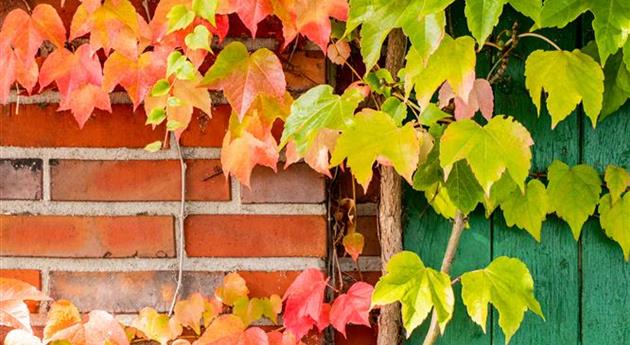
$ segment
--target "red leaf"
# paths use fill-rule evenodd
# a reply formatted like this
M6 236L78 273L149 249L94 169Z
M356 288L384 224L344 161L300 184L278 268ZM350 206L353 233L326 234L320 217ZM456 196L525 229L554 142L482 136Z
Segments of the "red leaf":
M61 101L58 111L70 110L72 113L80 128L82 128L93 112L95 108L111 112L111 108L109 94L101 88L93 84L86 84L72 91L69 96Z
M300 341L298 341L294 335L289 332L280 333L279 331L275 331L268 333L269 345L305 345Z
M283 298L285 301L284 324L287 330L296 335L297 339L301 339L313 326L317 326L321 330L327 326L327 308L324 302L324 295L327 283L322 272L316 269L307 269L299 275L287 290Z
M253 327L248 329L241 335L237 344L240 345L269 345L268 335L261 329L257 327Z
M301 33L314 42L321 48L323 52L327 52L327 46L330 38L331 30L330 17L343 21L347 20L349 8L346 0L325 0L321 1L303 0L293 0L293 3L289 5L290 1L285 1L281 2L289 6L289 11L292 15L288 17L295 19L294 23L289 22L281 16L278 16L283 19L285 42L285 47L294 39L297 33Z
M454 97L455 111L454 115L457 120L472 118L477 111L481 111L482 115L488 120L492 117L494 109L494 99L492 87L486 79L476 79L473 84L473 88L472 88L467 101L460 97L455 95L449 83L445 82L439 91L439 103L440 107L445 107Z
M11 87L15 80L16 76L16 60L13 52L8 42L0 40L0 66L2 66L2 73L0 73L0 104L6 104L8 100L10 92Z
M217 9L217 13L227 14L232 13L236 13L251 33L252 37L256 36L258 24L274 11L271 0L227 0L225 5Z
M347 324L352 324L370 326L369 315L372 293L374 289L371 285L363 282L358 282L351 286L347 293L337 297L332 306L330 313L331 325L346 337L345 329Z

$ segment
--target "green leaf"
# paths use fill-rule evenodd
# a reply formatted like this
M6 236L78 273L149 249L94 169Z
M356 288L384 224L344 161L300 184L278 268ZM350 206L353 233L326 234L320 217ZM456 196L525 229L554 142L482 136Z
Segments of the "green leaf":
M150 124L153 125L158 125L163 122L166 118L166 112L164 108L158 108L160 107L153 109L147 117L146 123L144 124L148 125Z
M160 150L162 146L162 142L158 140L159 141L156 141L146 145L144 148L144 150L154 153Z
M545 219L549 209L549 199L544 184L540 181L533 179L527 184L524 195L519 189L514 190L500 205L504 215L506 222L508 226L517 226L529 232L536 240L540 242L542 223Z
M195 68L185 55L178 51L173 51L175 52L170 53L167 60L167 77L173 74L175 74L178 79L183 80L194 80L195 76L196 69Z
M443 173L439 163L439 144L436 144L429 153L425 162L420 163L413 177L413 188L420 191L424 191L430 188L443 179Z
M349 17L346 26L346 36L360 25L362 25L360 33L361 39L361 52L367 71L371 70L379 59L382 46L389 32L395 28L401 28L413 41L421 39L423 27L425 31L427 23L422 23L425 16L443 11L453 0L351 0ZM433 30L436 26L431 23L439 21L438 19L429 24L429 30ZM433 33L428 34L434 37Z
M488 311L488 303L493 304L499 314L499 325L504 333L507 344L520 326L525 312L529 309L544 319L540 305L534 295L534 282L526 265L518 259L503 256L495 259L484 269L465 273L461 276L462 290L462 299L472 320L481 326L485 334Z
M385 112L366 109L356 115L353 124L343 131L338 140L331 159L331 166L340 165L347 157L347 164L351 169L357 180L366 190L372 177L372 168L375 162L393 166L397 172L411 183L413 173L418 163L420 151L420 142L412 123L408 123L402 127L398 127L392 118Z
M572 231L575 241L579 238L583 224L585 223L588 217L594 213L601 191L601 180L596 170L590 166L584 164L575 166L571 168L563 162L556 160L548 167L548 186L547 190L550 204L550 212L554 212L568 223Z
M489 195L484 195L483 203L485 208L485 214L486 218L489 218L493 211L510 196L511 193L519 189L516 184L508 174L503 174L501 178L496 182L491 187Z
M217 6L218 4L218 0L192 0L192 9L195 13L198 16L205 19L209 22L214 26L216 26L215 19Z
M577 50L571 52L565 51L547 51L537 50L530 54L527 59L525 68L526 86L539 113L541 109L540 101L543 88L547 93L547 108L552 118L552 129L574 110L578 103L582 100L585 112L595 127L601 109L604 89L604 76L601 67L589 56Z
M429 14L419 19L413 16L407 16L406 21L401 24L404 32L409 38L412 44L411 49L415 49L424 61L439 47L441 41L445 35L446 15L445 11L440 11L440 12Z
M524 191L524 183L529 171L532 157L530 147L534 143L526 128L512 118L505 116L495 116L483 127L469 119L457 121L448 126L440 140L440 163L444 170L447 177L454 163L463 159L467 161L472 171L487 195L493 184L500 179L504 172L508 173L520 188Z
M428 105L433 95L439 86L448 81L455 94L463 99L467 99L472 89L475 76L475 65L476 61L475 46L475 42L470 36L463 36L456 39L451 38L449 35L445 35L438 48L428 59L425 67L420 57L411 55L407 57L407 64L403 74L411 74L411 76L403 75L403 79L412 84L416 93L416 97L423 109Z
M540 17L543 5L542 0L508 0L509 4L516 9L516 10L532 19L536 23L540 22Z
M453 203L462 213L467 214L474 210L477 205L483 198L483 190L475 178L472 172L466 162L461 160L454 164L448 176L445 186L450 199Z
M379 69L379 70L367 73L367 74L364 78L364 80L368 85L372 91L378 94L383 95L387 97L391 96L391 86L387 84L393 84L394 80L390 72L386 69Z
M194 30L194 31L189 34L185 37L185 43L188 48L193 49L202 49L207 51L211 51L210 42L210 33L208 29L203 25L197 25Z
M181 128L184 128L184 126L180 121L174 120L168 120L166 126L167 130L171 131L175 131Z
M414 252L404 251L393 256L387 264L387 272L376 285L372 298L372 306L389 304L397 301L401 301L403 323L408 335L426 319L432 309L435 308L440 328L443 332L452 315L454 303L454 297L449 275L425 267L422 261Z
M394 97L391 97L386 99L381 106L381 109L392 117L397 126L400 126L407 116L407 106L402 102L398 99Z
M506 0L467 0L465 6L465 14L468 26L473 36L480 44L484 43L498 22Z
M161 79L156 82L153 87L151 91L151 96L156 97L167 95L170 90L171 86L167 79Z
M619 243L622 249L626 261L630 260L630 193L626 193L621 199L616 202L613 202L610 193L603 196L599 203L600 223L608 237Z
M426 189L424 193L428 203L430 204L436 213L441 215L446 218L454 219L456 214L457 208L454 204L450 199L448 195L447 191L443 183L437 182L432 185Z
M563 27L577 18L577 17L588 9L587 1L583 0L546 0L542 9L541 16L541 25L544 27Z
M185 28L192 23L195 17L195 12L189 9L184 5L174 5L170 10L167 15L168 23L168 34L178 30Z
M319 85L312 88L295 100L292 105L290 114L287 118L281 140L280 147L284 147L290 139L295 142L297 152L303 156L308 150L320 129L324 128L341 130L352 124L354 112L364 97L356 88L349 88L341 96L333 94L333 88L329 85Z
M606 183L608 189L610 193L612 204L616 203L624 192L630 187L630 173L623 168L612 165L608 165L605 171L604 179Z

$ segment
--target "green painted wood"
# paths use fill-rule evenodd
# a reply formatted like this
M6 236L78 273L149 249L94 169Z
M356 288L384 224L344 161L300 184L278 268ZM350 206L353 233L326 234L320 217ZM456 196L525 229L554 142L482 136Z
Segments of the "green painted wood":
M591 218L584 227L582 235L582 344L612 345L621 344L630 344L630 262L623 262L623 254L618 244L607 237L601 228L597 219ZM607 164L614 164L630 170L630 103L626 103L619 111L598 124L596 129L590 128L589 123L585 121L583 141L583 162L594 165L602 174Z
M405 204L406 208L404 217L405 225L404 247L419 254L426 265L439 270L452 226L451 222L436 214L428 205L421 193L414 192L409 187L406 191ZM455 277L467 271L485 267L490 261L490 224L479 212L471 215L470 228L464 231L453 267L451 276ZM443 344L490 345L490 335L484 335L480 327L475 324L469 319L461 299L461 287L458 283L455 287L456 303L454 316L446 330L444 337L438 340L437 344ZM414 332L407 344L421 344L428 328L428 321Z
M579 339L579 288L578 243L573 239L568 224L554 216L549 216L543 227L540 244L525 231L516 227L510 228L506 225L501 210L493 213L493 257L506 256L519 258L528 266L535 282L535 293L541 305L547 321L543 320L531 312L527 312L521 327L511 340L511 344L577 344ZM523 38L519 44L505 76L495 87L495 113L512 115L530 131L535 143L533 147L532 172L545 172L550 163L555 159L559 159L570 164L576 164L579 160L579 117L584 115L574 113L551 131L551 118L544 109L539 117L525 86L524 67L525 61L518 56L527 56L536 49L553 49L546 43L534 38ZM575 27L569 27L561 31L548 31L544 34L552 39L564 49L573 49L577 40ZM514 21L519 22L519 27L528 27L528 21L521 16L506 8L500 25L510 27ZM498 316L493 309L494 318L493 331L493 344L505 344L505 339L498 325Z

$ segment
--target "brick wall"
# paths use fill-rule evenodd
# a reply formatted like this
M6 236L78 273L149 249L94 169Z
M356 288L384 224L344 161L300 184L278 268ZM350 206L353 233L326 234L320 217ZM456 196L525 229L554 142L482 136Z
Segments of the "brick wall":
M175 148L154 153L143 151L144 145L164 137L164 126L153 130L144 124L145 116L141 109L134 112L130 104L114 104L112 114L96 111L83 130L79 129L69 112L56 112L57 105L43 102L51 97L21 97L19 106L14 103L1 107L0 115L0 276L22 279L40 288L55 299L68 298L82 310L101 309L116 313L122 320L146 305L165 311L174 293L179 258L184 260L184 297L195 290L209 295L227 272L237 271L245 277L253 294L257 296L282 293L300 271L309 267L326 268L328 228L327 208L329 181L301 163L275 174L268 168L256 168L252 176L251 189L240 186L235 180L225 179L220 171L219 152L230 109L216 93L212 120L198 113L182 137L183 153L187 162L186 216L184 226L183 252L179 251L179 207L181 175ZM322 53L307 47L297 52L286 67L288 87L296 94L325 81L326 63ZM379 270L373 198L367 197L359 208L359 230L366 235L367 243L361 266L364 273ZM277 28L269 23L260 40L238 38L250 46L276 47ZM375 331L352 328L350 341L339 341L344 344L369 344ZM46 305L30 304L35 323L40 326L47 309ZM67 2L63 15L67 22L76 0ZM234 23L231 36L242 37L242 27ZM354 271L355 265L344 257L341 268ZM338 184L341 191L349 189L346 181Z

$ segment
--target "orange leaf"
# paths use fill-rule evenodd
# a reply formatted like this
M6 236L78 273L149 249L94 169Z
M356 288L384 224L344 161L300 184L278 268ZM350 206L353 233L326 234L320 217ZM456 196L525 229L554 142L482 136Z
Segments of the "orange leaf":
M142 332L149 339L157 341L164 345L166 345L169 341L178 337L182 333L182 328L174 318L169 319L168 315L159 313L155 310L147 307L142 309L136 319L133 321L132 326Z
M182 325L192 328L198 336L201 332L200 326L201 327L200 321L206 309L206 302L204 297L200 293L195 293L185 300L178 301L175 306L174 311L174 318Z
M66 300L59 300L52 304L48 313L48 317L44 331L44 338L47 343L57 332L81 322L81 316L78 309L70 302Z
M321 48L323 52L327 52L327 46L329 42L331 31L330 17L343 21L347 20L349 8L346 0L325 0L321 1L301 0L297 0L285 1L275 1L283 3L286 6L290 6L288 11L292 14L291 18L295 19L294 30L290 24L283 20L283 25L290 29L284 31L285 47L294 39L297 33L301 33L314 42Z
M233 315L222 315L215 319L207 328L202 336L198 340L193 343L193 345L219 345L238 344L238 340L240 336L246 328L241 319Z
M86 84L72 91L68 97L61 100L58 111L70 110L72 113L80 128L82 128L93 112L95 108L111 112L111 108L109 94L100 87L93 84Z
M222 285L216 289L216 294L217 298L227 305L232 306L239 299L248 296L249 292L244 279L237 273L228 273L224 278Z
M328 57L330 61L338 65L344 65L349 57L351 52L350 46L348 42L343 40L339 40L334 43L332 43L328 46L327 53Z
M342 242L344 247L346 251L352 258L356 262L359 256L362 252L364 245L364 236L360 233L355 231L345 235Z
M221 7L217 9L217 13L227 14L232 13L236 13L251 33L252 37L256 36L258 24L268 16L273 13L273 8L271 0L227 0L224 4L220 3Z

